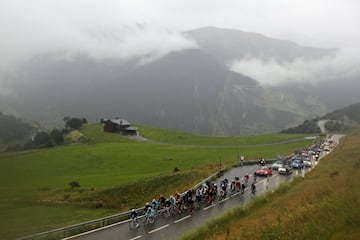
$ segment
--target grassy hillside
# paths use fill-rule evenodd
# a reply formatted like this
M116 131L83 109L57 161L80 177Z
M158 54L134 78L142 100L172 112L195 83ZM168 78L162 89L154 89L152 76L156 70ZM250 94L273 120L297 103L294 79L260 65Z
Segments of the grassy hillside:
M360 103L356 103L356 104L351 105L342 109L337 110L333 112L329 113L322 117L324 119L329 119L332 121L328 121L325 125L326 130L330 132L345 132L350 133L352 132L354 128L360 129Z
M236 162L240 153L251 159L256 159L260 156L267 158L273 158L280 154L285 155L312 143L304 140L280 144L278 143L291 139L303 139L303 135L270 135L253 137L213 138L194 136L171 131L159 130L142 126L140 130L145 136L168 144L156 144L149 142L140 142L125 138L117 134L101 133L99 124L85 126L80 131L88 141L80 143L48 149L9 153L0 153L0 227L0 239L8 239L55 228L115 213L121 210L127 210L131 207L140 207L147 201L161 193L168 195L176 190L183 191L217 170L221 161L222 166L230 165ZM72 189L69 184L72 180L79 183L81 187ZM100 201L102 208L94 208ZM174 168L179 168L180 172L173 172ZM184 140L180 141L179 136L184 136ZM191 143L191 146L181 145Z
M140 130L140 134L145 137L155 141L175 144L186 145L195 145L218 146L238 146L255 145L268 144L281 143L285 141L298 140L310 135L308 134L273 134L257 135L237 137L216 137L202 136L194 135L178 131L138 125Z
M360 162L359 158L360 152L360 135L346 137L332 154L326 156L314 170L307 174L305 179L297 178L294 182L282 184L275 192L256 198L247 208L239 207L216 219L210 221L198 230L183 237L182 240L199 239L219 240L224 239L263 239L360 239L360 189L357 184L360 176Z

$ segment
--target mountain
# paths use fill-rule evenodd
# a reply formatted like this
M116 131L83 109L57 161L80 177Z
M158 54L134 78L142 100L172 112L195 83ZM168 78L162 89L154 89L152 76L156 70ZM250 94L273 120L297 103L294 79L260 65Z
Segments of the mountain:
M347 106L353 103L360 101L360 95L357 93L360 88L360 75L357 69L357 64L354 69L349 68L349 59L335 62L337 64L332 63L339 53L339 50L335 48L318 48L298 45L292 41L273 39L257 33L245 32L232 29L224 29L212 27L205 27L184 33L193 39L197 42L201 49L218 61L230 65L235 61L250 59L255 59L265 64L268 62L276 62L275 68L279 66L286 71L294 67L290 64L299 60L303 63L310 62L309 66L316 64L322 65L328 68L333 68L339 67L343 73L339 74L330 69L327 75L325 71L320 75L316 75L316 80L294 81L289 77L288 81L274 86L268 86L266 89L278 95L289 96L299 105L308 109L311 116L314 111L313 107L317 108L319 112L317 115ZM320 61L325 57L332 65L327 66ZM342 65L347 66L347 70L341 69ZM303 72L299 72L307 76Z
M220 64L198 49L192 49L184 51L172 53L151 64L139 65L130 62L118 64L111 63L95 62L87 58L80 57L70 62L47 56L39 57L28 64L16 78L17 85L12 86L18 94L15 106L18 111L32 118L41 119L54 119L55 115L60 121L65 115L84 115L93 120L95 115L99 117L113 117L120 116L134 122L204 134L226 134L235 122L240 124L239 120L233 120L235 115L240 114L230 108L235 108L242 113L244 109L252 109L257 107L250 99L258 95L261 88L254 79L229 71L224 65ZM244 101L237 106L231 96L227 96L229 88L233 89L232 92L241 91ZM237 85L237 90L231 88ZM248 101L251 105L244 103Z
M360 96L358 93L358 89L360 89L360 74L358 77L356 76L335 78L324 81L317 82L311 83L287 83L271 87L270 87L273 91L277 92L281 92L291 94L299 103L305 101L303 100L307 98L311 98L323 106L325 111L328 112L347 106L360 101ZM320 113L316 115L321 115Z
M281 133L320 133L321 131L318 125L319 120L325 121L325 127L326 131L331 132L346 132L351 133L359 131L360 121L360 102L359 102L340 109L335 110L320 117L315 118L310 120L306 120L301 124L295 127L289 128L281 131Z
M290 92L283 92L282 89L264 88L256 80L242 74L230 71L226 61L252 55L264 59L275 59L280 62L289 61L299 57L314 58L334 54L333 49L319 49L300 46L288 41L271 39L259 34L216 28L205 28L183 33L188 37L196 41L199 47L170 53L161 58L146 64L140 64L139 58L126 61L96 61L84 55L77 56L70 60L61 58L54 54L48 54L35 57L18 68L8 81L8 86L14 94L0 101L7 101L7 107L11 106L17 112L28 118L53 127L54 123L61 124L64 116L78 116L85 117L90 121L98 121L103 117L107 118L118 117L125 118L131 122L185 131L197 134L212 135L239 135L274 132L301 122L312 116L323 114L327 109L318 99L305 96L300 100Z
M360 124L360 102L359 102L346 107L341 109L339 109L330 113L329 113L322 117L322 118L326 119L337 120L349 119L348 120L358 124Z
M211 27L206 27L187 32L184 34L193 39L197 42L201 49L220 62L227 63L238 59L251 58L259 59L264 61L273 60L280 62L288 62L293 61L298 58L307 59L317 59L326 56L334 56L336 52L336 49L326 49L301 46L293 42L286 40L273 39L260 34L231 29L226 29Z

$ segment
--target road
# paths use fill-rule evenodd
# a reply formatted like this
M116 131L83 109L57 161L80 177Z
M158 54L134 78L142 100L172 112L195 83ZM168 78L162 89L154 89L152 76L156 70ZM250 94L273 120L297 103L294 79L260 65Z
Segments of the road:
M326 119L324 120L322 120L318 121L318 125L321 130L322 133L325 133L326 132L325 125L326 122L330 120Z
M191 213L187 213L167 219L160 217L157 218L155 224L152 226L142 226L134 231L130 231L129 227L127 222L120 223L80 235L66 239L89 240L103 239L112 240L123 240L147 239L151 240L172 239L177 239L187 231L191 230L203 224L208 220L238 205L244 205L250 201L253 196L248 188L247 188L244 195L236 194L226 199L221 203L216 202L215 204L204 207ZM271 177L257 177L256 184L257 191L256 195L262 194L272 189L282 182L291 181L294 176L301 174L300 170L294 170L293 173L287 176L279 175L275 172ZM253 179L253 174L258 166L256 165L235 168L225 173L217 182L225 178L232 180L236 176L243 177L246 173L250 173L250 183ZM310 169L305 170L310 172Z

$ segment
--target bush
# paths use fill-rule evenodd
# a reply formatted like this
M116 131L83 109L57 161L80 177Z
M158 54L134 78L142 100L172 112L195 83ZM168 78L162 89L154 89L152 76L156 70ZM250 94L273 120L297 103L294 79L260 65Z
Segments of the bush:
M44 148L53 146L50 136L45 132L41 131L42 132L38 132L35 136L33 142L35 148Z
M78 181L72 181L70 182L69 183L69 184L71 188L72 189L81 187L80 186L80 185Z
M88 123L86 122L88 121L84 118L80 119L81 118L76 118L66 117L63 119L65 123L65 129L67 132L73 130L77 130L81 128L82 124Z

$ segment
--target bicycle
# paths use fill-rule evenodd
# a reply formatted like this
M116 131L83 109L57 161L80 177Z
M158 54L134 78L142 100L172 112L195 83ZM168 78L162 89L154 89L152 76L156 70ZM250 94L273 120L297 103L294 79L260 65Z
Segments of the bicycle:
M138 218L136 217L137 218L132 218L129 222L129 226L130 230L132 230L136 229L140 227L140 222Z
M172 211L171 207L165 207L164 209L160 210L161 212L161 216L165 219L169 218L170 217L171 217L173 211Z
M144 216L143 223L144 226L151 225L153 225L155 221L155 216L150 216L152 217L148 216Z
M256 185L253 183L251 186L251 191L254 196L256 192Z
M246 185L243 183L241 186L241 195L243 195L245 191Z
M222 190L221 189L219 197L219 201L220 203L224 201L226 197L226 191Z

